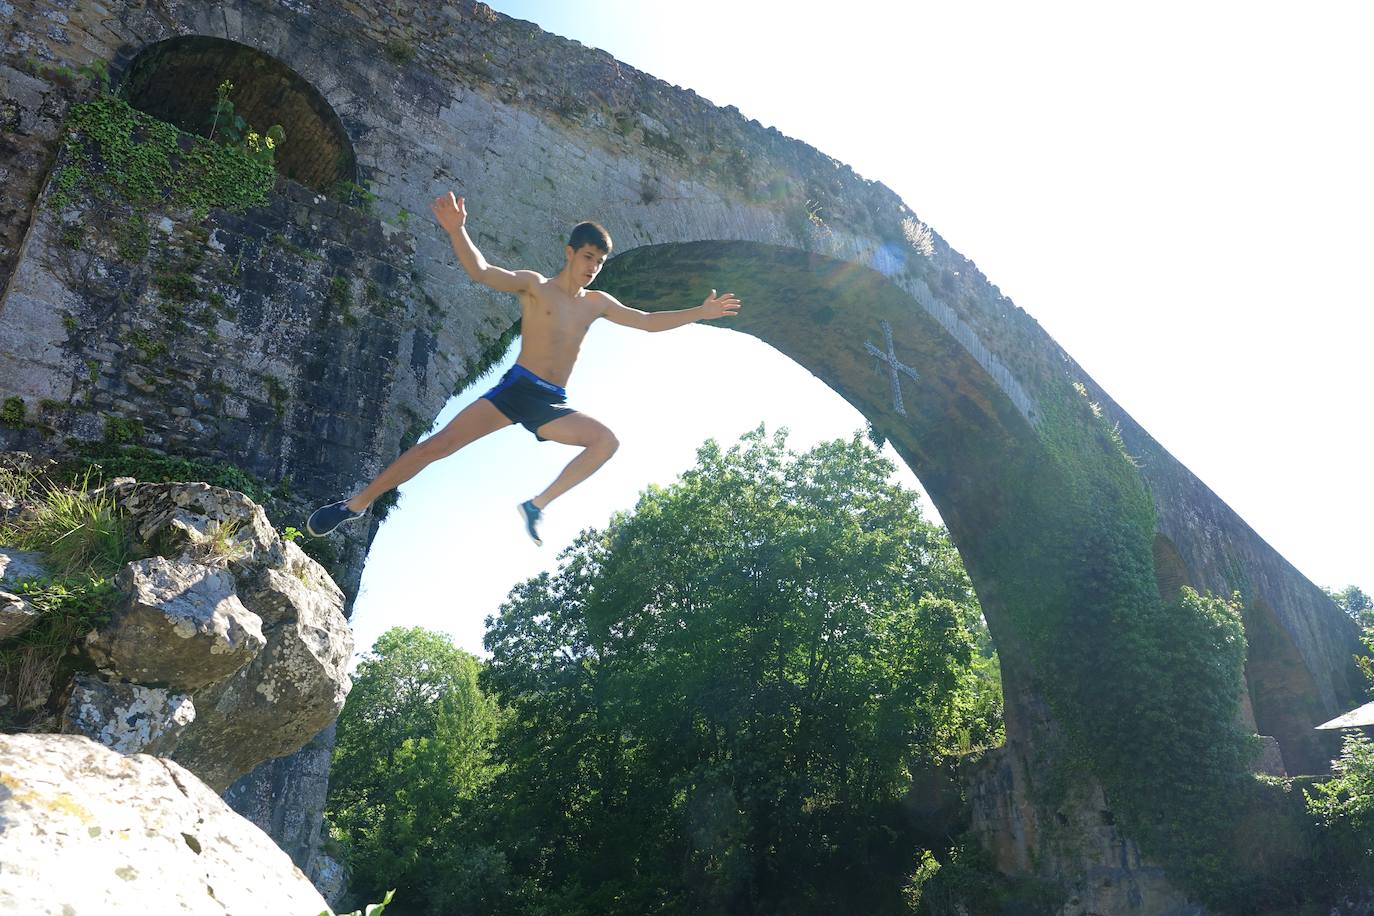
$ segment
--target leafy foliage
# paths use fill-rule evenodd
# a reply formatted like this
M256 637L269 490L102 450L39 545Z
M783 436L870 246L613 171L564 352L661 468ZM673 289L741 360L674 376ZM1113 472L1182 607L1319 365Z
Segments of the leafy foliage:
M1153 544L1157 526L1152 499L1115 425L1080 383L1081 405L1045 402L1036 453L1015 470L1024 500L981 535L983 555L996 554L995 576L1009 634L1018 641L1067 741L1056 759L1060 786L1070 786L1075 772L1096 777L1124 834L1138 840L1147 856L1165 866L1187 890L1213 906L1243 908L1255 902L1264 868L1236 853L1233 830L1242 813L1263 817L1263 805L1256 806L1249 764L1257 750L1256 739L1238 727L1246 648L1238 595L1227 598L1191 592L1162 596L1155 576Z
M1351 584L1340 590L1325 589L1326 593L1346 614L1366 628L1374 626L1374 599L1357 586Z
M82 463L94 478L107 480L123 476L133 477L141 482L198 481L241 492L259 503L273 496L285 496L286 479L274 487L235 465L196 458L166 454L141 447L111 443L101 445L85 444L80 453Z
M914 495L888 482L893 467L859 436L793 455L759 429L727 451L710 442L698 452L698 464L672 486L645 491L633 513L617 516L605 532L586 531L565 555L559 572L518 585L487 633L493 660L486 679L512 711L497 750L505 767L492 792L509 818L510 864L529 898L562 913L788 912L910 912L910 897L902 892L921 862L915 835L899 806L913 770L996 728L968 722L972 705L958 700L969 689L979 613L955 551L937 528L921 519Z
M68 125L73 132L66 146L67 160L54 178L53 206L60 209L87 195L125 201L140 209L161 206L186 207L202 217L212 206L238 210L265 204L276 177L266 139L259 142L261 149L226 147L206 139L182 134L177 128L135 109L114 95L102 94L95 99L72 105Z
M339 718L326 812L335 838L343 841L352 867L351 893L369 899L395 888L412 911L439 912L456 887L469 892L484 884L484 868L500 869L499 855L449 842L492 775L488 758L498 716L495 705L477 686L478 660L454 647L447 637L418 628L393 628L382 635L358 667L348 701Z
M378 903L367 905L363 908L342 916L381 916L392 902L394 894L394 889L388 891L383 900ZM324 910L318 916L333 916L329 910Z
M365 897L395 886L404 912L510 914L912 913L933 864L902 804L914 771L1000 734L1000 694L995 657L963 567L943 531L921 518L915 496L888 481L893 469L860 435L795 454L759 429L728 450L707 442L695 466L670 487L652 487L603 531L588 530L562 555L560 569L517 585L488 629L489 662L475 688L468 677L475 663L434 633L389 630L361 665L339 725L328 815L354 869L353 887Z
M88 631L104 622L117 593L109 579L77 575L57 578L22 578L7 588L26 600L42 615L37 623L18 636L0 643L0 691L10 696L11 703L0 712L0 727L8 731L24 727L24 714L40 706L47 698L64 664L70 663L67 649Z
M1332 779L1314 786L1311 792L1305 792L1309 810L1331 833L1345 853L1368 864L1374 861L1374 741L1362 733L1348 732L1343 737L1341 758L1333 762L1334 775Z

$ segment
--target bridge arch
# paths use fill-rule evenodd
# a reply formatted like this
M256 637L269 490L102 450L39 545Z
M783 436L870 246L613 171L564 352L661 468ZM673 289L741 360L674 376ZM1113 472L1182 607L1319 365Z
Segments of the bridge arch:
M282 176L319 191L331 191L340 181L356 181L356 163L353 145L337 113L312 83L276 57L248 45L208 35L191 35L165 39L146 46L132 59L122 77L118 92L134 107L190 133L208 137L217 127L220 138L231 125L212 123L211 113L217 97L217 87L227 79L232 85L233 114L243 118L249 128L264 134L274 123L285 126L286 140L276 151L275 167Z
M651 311L683 307L683 291L714 288L736 292L749 306L724 326L760 339L816 376L855 408L889 442L924 486L962 555L1003 660L1008 735L1020 734L1033 727L1019 710L1036 706L1028 677L1027 636L1008 603L1025 568L1018 556L1028 549L1047 561L1048 537L1033 545L1018 542L1013 531L1023 525L1023 495L1044 483L1044 469L1054 464L1032 419L1039 414L1020 406L962 341L894 279L895 252L860 263L775 244L728 240L641 245L611 257L596 284L629 305ZM1127 462L1103 427L1092 437L1090 454L1124 466Z

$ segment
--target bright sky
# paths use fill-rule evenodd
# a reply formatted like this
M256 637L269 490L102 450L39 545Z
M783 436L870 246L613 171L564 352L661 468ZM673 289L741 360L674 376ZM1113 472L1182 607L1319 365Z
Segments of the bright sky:
M1370 485L1373 304L1365 265L1374 242L1374 130L1367 91L1374 83L1374 6L1363 2L1157 2L1131 5L1094 2L692 2L494 0L496 10L609 52L620 60L799 138L887 186L1046 329L1141 424L1318 585L1374 587L1374 489ZM650 482L668 482L692 464L695 447L708 436L728 443L760 422L791 428L794 447L853 432L864 420L834 393L783 356L743 334L697 326L652 336L598 322L569 385L569 402L616 429L622 449L601 473L551 506L542 550L525 539L514 506L541 489L576 452L509 428L426 470L409 484L374 544L353 619L360 652L393 624L447 630L461 646L482 655L483 622L515 583L548 567L582 527L600 527ZM447 407L441 425L492 383L486 380ZM481 219L480 192L469 191L470 213Z

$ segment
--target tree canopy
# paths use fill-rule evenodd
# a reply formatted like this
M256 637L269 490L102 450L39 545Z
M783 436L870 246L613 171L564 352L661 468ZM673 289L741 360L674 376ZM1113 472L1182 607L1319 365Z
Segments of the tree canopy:
M922 518L916 495L892 482L893 467L861 434L796 454L760 427L727 449L707 441L694 466L671 485L651 487L603 530L585 530L560 558L559 569L518 584L487 627L488 661L475 688L466 666L421 631L394 631L359 675L363 707L340 724L336 828L368 837L377 875L429 875L423 912L555 914L909 913L916 902L923 835L905 803L913 775L962 750L1000 740L998 668L968 579L944 530ZM461 740L442 724L450 688L469 698L451 722L488 730ZM462 872L461 882L441 874L440 855L451 850L445 868ZM363 889L377 897L395 878ZM392 908L409 913L400 891ZM442 811L444 791L458 802ZM441 756L437 745L461 743Z

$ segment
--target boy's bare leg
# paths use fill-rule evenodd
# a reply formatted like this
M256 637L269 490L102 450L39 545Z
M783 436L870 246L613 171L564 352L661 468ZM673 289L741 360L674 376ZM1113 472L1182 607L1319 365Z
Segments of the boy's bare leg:
M452 454L467 445L495 431L511 424L511 420L503 414L487 399L481 398L457 414L443 429L409 449L396 459L364 489L347 501L348 509L360 512L380 496L412 478L431 463Z
M581 413L574 413L551 421L538 428L538 435L559 443L582 446L584 450L569 463L549 486L531 501L541 510L556 498L587 478L602 466L617 450L619 443L610 429L591 417Z

